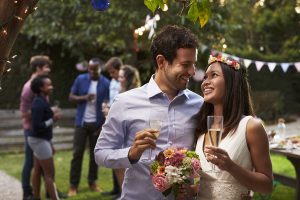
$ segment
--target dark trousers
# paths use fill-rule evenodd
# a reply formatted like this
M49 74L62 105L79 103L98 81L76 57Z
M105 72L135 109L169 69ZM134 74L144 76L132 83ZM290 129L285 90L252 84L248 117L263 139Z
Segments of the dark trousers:
M73 144L73 158L71 161L70 181L70 185L74 187L78 187L80 181L82 165L83 157L87 139L89 140L89 164L88 179L88 183L91 184L97 180L97 177L98 167L95 161L94 154L94 150L100 131L99 127L96 126L96 123L84 123L82 127L76 126L75 128L75 132Z
M113 170L112 171L113 183L113 187L112 192L115 193L120 193L120 187L121 187L123 186L119 186L116 175L115 174Z
M24 130L24 141L25 139L24 148L24 162L22 172L22 185L24 196L26 196L30 194L32 194L31 179L30 179L33 166L33 152L28 143L28 136L30 132L30 130Z

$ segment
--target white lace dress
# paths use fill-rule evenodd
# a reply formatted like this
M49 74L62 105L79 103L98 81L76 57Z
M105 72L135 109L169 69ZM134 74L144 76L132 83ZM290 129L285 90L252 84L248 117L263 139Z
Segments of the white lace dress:
M197 200L241 200L243 195L247 195L248 189L238 183L235 178L225 171L221 171L218 173L214 173L204 172L211 170L211 164L207 161L203 151L204 139L204 135L201 135L198 139L196 149L197 154L200 156L201 165L203 170L200 181L200 189ZM231 159L237 164L247 169L252 170L253 168L249 150L248 149L246 141L246 127L248 120L253 116L247 116L242 118L237 129L234 133L230 133L223 139L219 145L219 147L227 151Z

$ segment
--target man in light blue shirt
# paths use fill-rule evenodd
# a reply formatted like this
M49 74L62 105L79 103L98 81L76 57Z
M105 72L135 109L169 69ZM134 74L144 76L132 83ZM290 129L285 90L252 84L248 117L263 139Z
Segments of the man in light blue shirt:
M196 36L187 29L176 26L166 26L157 34L152 43L151 50L156 70L149 82L143 86L118 95L112 105L95 147L95 159L98 165L114 168L127 168L122 188L121 200L156 200L163 199L162 193L156 190L153 185L150 176L149 165L156 155L161 151L172 145L174 146L191 148L194 142L195 122L195 116L199 110L203 103L203 98L191 91L187 89L188 82L195 72L195 64L197 60L197 54L198 42ZM158 109L162 111L158 113L161 119L163 115L163 124L158 137L156 138L155 134L157 130L149 128L150 113ZM173 195L169 195L166 199L173 199Z
M123 64L122 60L118 57L112 57L106 62L105 67L106 69L112 79L111 79L109 91L110 100L109 101L110 105L111 105L115 97L119 94L120 90L120 83L118 80L119 75L119 71L121 67Z

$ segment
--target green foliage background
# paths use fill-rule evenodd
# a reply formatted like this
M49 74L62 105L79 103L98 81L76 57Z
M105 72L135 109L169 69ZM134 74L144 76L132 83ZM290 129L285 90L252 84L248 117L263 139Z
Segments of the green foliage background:
M75 68L76 63L96 56L106 61L112 56L120 56L125 62L138 68L141 73L143 83L147 82L153 70L149 52L150 41L147 33L139 37L136 45L133 36L134 30L145 24L146 15L154 16L152 12L145 6L143 0L111 0L111 6L107 11L98 12L93 9L88 0L72 0L44 1L40 0L38 4L38 10L29 16L14 46L12 54L18 54L17 58L12 65L12 71L4 76L4 83L0 98L0 108L17 108L19 103L19 97L22 85L29 77L31 72L28 63L31 56L37 54L47 54L53 59L52 75L55 89L52 99L60 100L62 107L74 107L67 100L70 87L74 79L79 73ZM166 13L159 10L155 12L160 14L161 20L157 22L158 29L164 25L169 24L183 25L189 28L198 36L201 43L209 48L200 52L197 65L201 70L205 68L210 48L222 50L223 43L227 45L226 53L249 59L273 62L300 62L300 15L295 12L296 1L284 0L268 0L263 7L257 5L258 0L244 1L233 0L227 1L224 6L219 5L219 1L211 2L211 17L205 26L201 28L199 23L188 20L188 10L185 10L182 17L177 16L181 9L181 4L168 0L169 9ZM264 110L258 110L258 114L268 118L273 118L286 113L300 113L300 75L293 66L284 74L278 66L272 74L265 65L259 73L253 64L249 67L249 77L257 107L262 108L269 108ZM256 91L268 92L277 94L268 100L268 96L262 100L261 95L257 95ZM193 82L191 88L199 93L199 82ZM135 51L135 44L140 51Z

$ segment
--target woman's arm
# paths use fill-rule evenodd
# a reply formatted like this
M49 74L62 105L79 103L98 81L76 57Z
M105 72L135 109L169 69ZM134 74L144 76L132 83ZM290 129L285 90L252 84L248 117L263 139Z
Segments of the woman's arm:
M213 163L217 165L220 169L228 171L239 183L251 190L261 193L271 193L273 188L273 179L272 168L269 151L269 146L266 132L260 121L256 119L250 119L247 124L246 133L246 138L248 147L250 152L251 158L255 171L251 171L244 168L236 164L231 160L226 151L218 148L212 147L207 148L206 152L216 156L216 157L209 156L209 160Z

